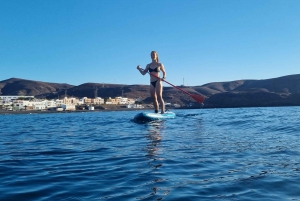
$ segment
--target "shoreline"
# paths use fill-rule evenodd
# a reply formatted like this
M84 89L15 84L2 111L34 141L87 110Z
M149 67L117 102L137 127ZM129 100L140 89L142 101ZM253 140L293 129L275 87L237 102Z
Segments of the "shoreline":
M6 115L23 114L43 114L60 113L78 113L95 112L103 112L120 111L134 111L145 110L149 110L146 108L123 108L125 109L119 108L121 109L115 109L97 110L83 110L65 111L60 111L42 110L44 111L39 110L35 110L19 111L10 111L0 110L0 115Z
M95 112L105 112L124 111L136 111L153 110L153 108L147 108L149 107L141 108L133 108L115 107L110 107L112 108L101 109L89 110L85 110L61 111L43 110L30 110L24 111L26 110L18 111L14 111L0 110L0 116L3 115L9 115L28 114L42 114L61 113L76 113ZM205 108L187 107L183 107L179 108L167 108L172 110L191 109L218 109L216 108ZM263 106L266 107L290 107L288 106ZM229 107L232 108L234 107ZM249 107L244 107L247 108ZM222 108L225 109L227 108Z
M109 107L111 108L101 109L89 110L85 110L61 111L43 110L32 110L12 111L0 110L0 115L4 115L25 114L43 114L60 113L76 113L95 112L104 112L123 111L140 111L149 110L153 110L153 108L146 107L144 108L133 108L115 107ZM183 109L196 109L196 108L167 108L172 110Z

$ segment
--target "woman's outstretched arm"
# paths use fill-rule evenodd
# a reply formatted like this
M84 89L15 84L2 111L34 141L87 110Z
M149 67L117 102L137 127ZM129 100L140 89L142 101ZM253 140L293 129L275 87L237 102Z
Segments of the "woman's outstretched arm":
M140 65L138 65L137 68L143 76L144 75L147 73L149 66L148 64L145 69L142 69Z

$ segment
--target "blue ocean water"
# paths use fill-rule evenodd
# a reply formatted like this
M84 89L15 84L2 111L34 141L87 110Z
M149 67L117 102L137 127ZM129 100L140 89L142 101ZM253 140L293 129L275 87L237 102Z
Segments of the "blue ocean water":
M0 115L0 201L7 201L43 201L62 200L66 201L93 200L173 200L207 200L224 201L247 200L256 201L300 200L300 107L274 107L270 108L201 109L195 110L173 110L178 116L174 119L146 123L134 122L132 117L140 111L40 114Z

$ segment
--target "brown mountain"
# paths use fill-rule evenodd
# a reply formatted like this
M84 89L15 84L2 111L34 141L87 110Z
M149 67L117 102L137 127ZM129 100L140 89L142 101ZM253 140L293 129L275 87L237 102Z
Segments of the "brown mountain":
M45 82L28 80L16 78L12 78L6 80L0 81L0 95L9 95L30 96L38 96L43 95L45 96L49 94L55 94L73 87L73 85L66 84L50 83Z
M277 78L268 79L262 80L241 80L229 82L210 83L199 87L194 88L197 91L205 94L210 97L206 102L206 107L245 107L250 106L254 107L261 106L289 106L300 105L300 74L295 75L290 75Z
M201 94L207 97L204 103L206 108L229 107L248 107L271 106L287 106L300 105L300 74L296 75L290 75L277 78L261 80L239 80L227 82L216 82L210 83L200 86L180 86L182 89L191 93ZM91 98L96 96L104 98L120 96L134 98L140 98L146 103L151 103L150 93L148 85L133 85L111 84L87 83L76 86L65 84L50 83L13 78L0 82L0 95L33 95L42 98L55 98L67 96L82 97L89 97ZM164 87L164 98L165 102L176 103L184 105L195 101L184 93L172 87Z

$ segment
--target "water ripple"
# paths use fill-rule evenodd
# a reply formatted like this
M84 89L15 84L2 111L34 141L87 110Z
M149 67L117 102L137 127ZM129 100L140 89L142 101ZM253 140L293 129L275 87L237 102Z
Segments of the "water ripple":
M0 180L0 200L28 200L32 201L65 200L214 200L222 201L227 200L299 200L300 185L299 181L300 171L300 148L299 127L300 107L283 107L279 108L249 108L198 110L176 110L177 116L174 120L138 123L131 121L137 111L80 113L14 115L0 115Z

